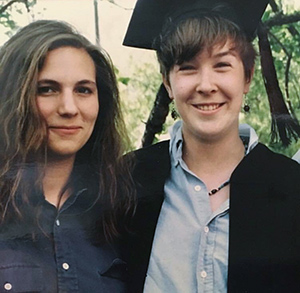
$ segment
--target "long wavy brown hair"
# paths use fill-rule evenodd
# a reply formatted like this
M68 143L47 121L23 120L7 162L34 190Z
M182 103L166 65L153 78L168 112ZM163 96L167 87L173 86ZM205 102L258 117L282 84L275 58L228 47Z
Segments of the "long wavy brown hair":
M97 195L96 200L101 203L101 222L105 237L111 239L118 234L120 221L134 210L134 197L132 191L128 165L123 161L122 156L129 145L120 108L119 93L112 63L106 52L92 44L69 25L63 22L43 20L32 23L22 29L1 47L0 52L0 176L0 215L3 223L9 217L22 217L22 205L29 204L31 195L41 190L43 174L37 163L42 161L46 166L47 156L47 134L46 123L40 114L36 103L38 74L42 67L48 52L57 48L68 46L83 49L87 52L94 62L96 70L96 78L100 108L93 132L88 142L76 155L74 169L78 166L86 166L84 170L86 178L92 186ZM68 184L73 184L71 179Z

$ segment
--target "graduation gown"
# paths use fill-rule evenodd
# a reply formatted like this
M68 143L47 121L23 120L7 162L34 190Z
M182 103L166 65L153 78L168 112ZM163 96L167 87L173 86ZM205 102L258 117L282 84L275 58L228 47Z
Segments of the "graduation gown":
M232 174L230 181L230 208L229 239L228 282L228 292L300 292L300 164L282 155L276 154L263 145L259 143L240 163ZM137 293L142 292L148 266L154 234L159 214L164 198L164 184L170 173L169 140L135 151L136 161L133 176L137 189L138 205L135 215L130 224L130 232L125 238L125 255L128 264L129 280L129 292Z

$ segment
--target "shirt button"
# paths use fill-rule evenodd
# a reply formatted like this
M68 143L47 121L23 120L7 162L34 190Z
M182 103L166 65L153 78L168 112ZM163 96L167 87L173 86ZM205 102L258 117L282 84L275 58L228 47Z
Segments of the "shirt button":
M194 190L198 192L199 191L201 190L201 186L200 185L196 185L194 188Z
M69 268L69 264L67 263L63 263L62 266L64 270L68 270Z
M207 275L206 271L201 271L201 273L200 274L202 278L206 278L207 276Z
M204 229L204 232L207 233L209 232L209 227L206 226Z
M58 218L56 221L56 225L59 226L60 226L60 222Z
M12 289L12 284L10 283L5 283L4 285L4 289L9 291L10 290Z

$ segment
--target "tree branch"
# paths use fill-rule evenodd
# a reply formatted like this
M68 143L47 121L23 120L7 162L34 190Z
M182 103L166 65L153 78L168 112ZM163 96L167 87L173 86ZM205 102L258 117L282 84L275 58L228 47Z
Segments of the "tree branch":
M264 25L269 28L273 27L274 26L281 26L281 25L294 23L300 21L300 12L295 12L295 13L287 15L281 14L283 13L278 13L274 16L264 22Z
M286 63L285 78L285 89L287 102L291 113L292 113L294 117L296 116L290 99L289 90L289 75L291 62L292 58L292 54L288 56L287 65Z
M4 13L12 4L17 3L24 3L24 4L29 12L29 9L28 0L12 0L10 1L0 8L0 15Z
M274 0L270 0L270 3L269 3L273 11L273 12L278 13L282 15L283 15L283 12L281 8L280 10L277 4L276 4ZM293 25L289 25L288 29L292 36L299 36L299 32L297 30Z
M10 1L6 4L0 8L0 14L3 14L10 6L16 2L24 2L21 0L12 0Z
M269 4L274 12L278 12L279 10L279 8L275 1L276 0L270 0L269 3Z
M269 31L268 33L279 45L283 50L287 56L290 56L291 55L287 49L277 37L273 33Z

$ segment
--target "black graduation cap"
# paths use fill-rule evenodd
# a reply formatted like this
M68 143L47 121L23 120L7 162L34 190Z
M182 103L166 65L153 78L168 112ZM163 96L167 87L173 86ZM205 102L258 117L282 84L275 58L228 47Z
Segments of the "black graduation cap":
M130 23L124 40L123 45L134 47L149 49L155 49L153 46L155 38L159 35L164 24L167 19L184 15L190 16L190 12L194 17L197 13L201 14L211 10L220 4L226 4L228 8L221 10L218 14L223 17L231 20L239 25L245 32L247 36L251 39L253 38L259 22L265 10L269 0L138 0L134 9Z

